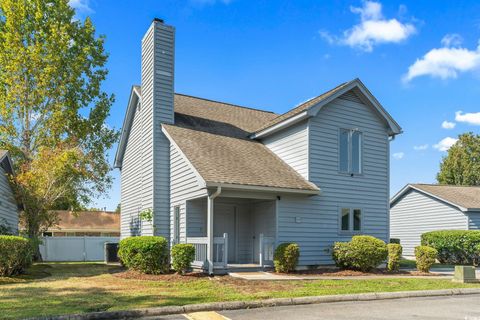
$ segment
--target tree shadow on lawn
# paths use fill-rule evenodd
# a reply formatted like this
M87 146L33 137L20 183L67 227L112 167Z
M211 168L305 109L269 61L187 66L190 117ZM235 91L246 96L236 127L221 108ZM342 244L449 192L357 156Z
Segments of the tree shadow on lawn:
M44 280L67 280L74 277L93 277L105 274L112 274L125 271L125 268L120 266L100 264L82 264L60 263L51 264L45 263L37 263L26 270L26 272L20 275L9 277L0 277L0 286L9 284L20 283L29 283Z
M118 292L105 290L101 288L80 288L70 287L66 288L30 287L23 287L7 288L0 297L0 314L2 319L11 319L57 315L104 311L109 311L133 309L171 305L181 305L206 302L210 301L207 296L171 296L160 294L155 294L133 293L129 295L127 291L122 294Z

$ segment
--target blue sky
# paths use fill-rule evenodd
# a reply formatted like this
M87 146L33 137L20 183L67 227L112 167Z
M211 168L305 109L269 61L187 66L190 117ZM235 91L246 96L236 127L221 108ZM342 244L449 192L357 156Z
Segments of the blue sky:
M176 92L270 110L280 113L347 80L359 77L403 128L404 132L391 143L391 194L409 182L434 182L441 158L458 134L469 131L478 133L480 128L480 47L480 3L475 1L387 1L378 2L352 1L325 1L161 0L122 1L106 0L72 0L71 5L78 8L77 15L81 19L88 15L95 23L98 33L106 35L106 48L110 54L108 66L110 74L104 85L106 91L117 95L108 124L120 129L131 85L140 83L140 40L154 17L164 18L167 23L176 27ZM97 206L112 209L120 202L119 172L115 171L116 181L108 198L98 200ZM114 149L110 155L113 162Z

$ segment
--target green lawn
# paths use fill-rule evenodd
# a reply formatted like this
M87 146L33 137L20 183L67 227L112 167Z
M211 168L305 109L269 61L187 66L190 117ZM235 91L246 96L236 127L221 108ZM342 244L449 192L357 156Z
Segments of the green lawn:
M13 278L0 278L0 318L7 319L109 310L130 309L170 305L180 305L218 301L249 300L279 297L291 297L355 293L455 288L466 287L480 287L480 285L454 283L448 280L438 279L390 278L359 280L322 280L300 281L245 281L226 276L213 278L203 277L164 276L159 279L143 280L132 278L125 278L121 268L99 264L67 264L58 263L34 265L25 276Z

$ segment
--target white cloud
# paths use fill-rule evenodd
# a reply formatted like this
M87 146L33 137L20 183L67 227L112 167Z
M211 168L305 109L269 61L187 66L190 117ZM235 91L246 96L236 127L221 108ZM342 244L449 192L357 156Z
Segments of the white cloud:
M441 79L456 78L459 73L471 71L480 67L480 46L472 50L458 46L462 43L457 37L459 35L447 35L442 40L443 47L432 49L421 58L416 60L409 68L407 73L403 78L404 82L408 82L414 78L428 75L432 77Z
M440 151L446 151L453 145L458 141L458 139L450 137L447 137L443 139L438 143L432 146L436 149Z
M330 44L336 43L360 49L367 52L371 52L374 46L383 43L398 43L405 40L416 32L415 26L409 23L403 23L394 18L390 19L386 19L382 13L382 4L374 1L364 1L362 7L350 7L351 12L360 15L360 23L344 31L341 37L332 35L326 31L320 31L320 36Z
M444 129L451 129L455 128L456 124L457 123L446 121L446 120L442 122L441 127Z
M422 145L418 145L413 147L413 149L419 151L428 149L429 145L428 144L424 144Z
M462 122L467 123L473 125L480 125L480 112L472 113L464 113L461 111L457 111L455 114L455 120L459 122Z
M393 153L393 158L399 160L403 158L405 154L403 153L405 152L396 152L398 153Z
M69 4L72 8L76 9L77 12L82 13L92 13L93 11L90 6L90 0L69 0Z
M463 41L463 38L458 34L454 34L456 33L452 34L447 34L442 38L441 43L444 47L457 47L461 45Z

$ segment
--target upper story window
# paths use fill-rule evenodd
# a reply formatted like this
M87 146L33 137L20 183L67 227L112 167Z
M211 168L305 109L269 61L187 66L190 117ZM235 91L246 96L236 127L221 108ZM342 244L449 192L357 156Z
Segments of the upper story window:
M339 168L340 172L358 174L362 173L362 134L359 130L345 129L340 129L339 146Z

